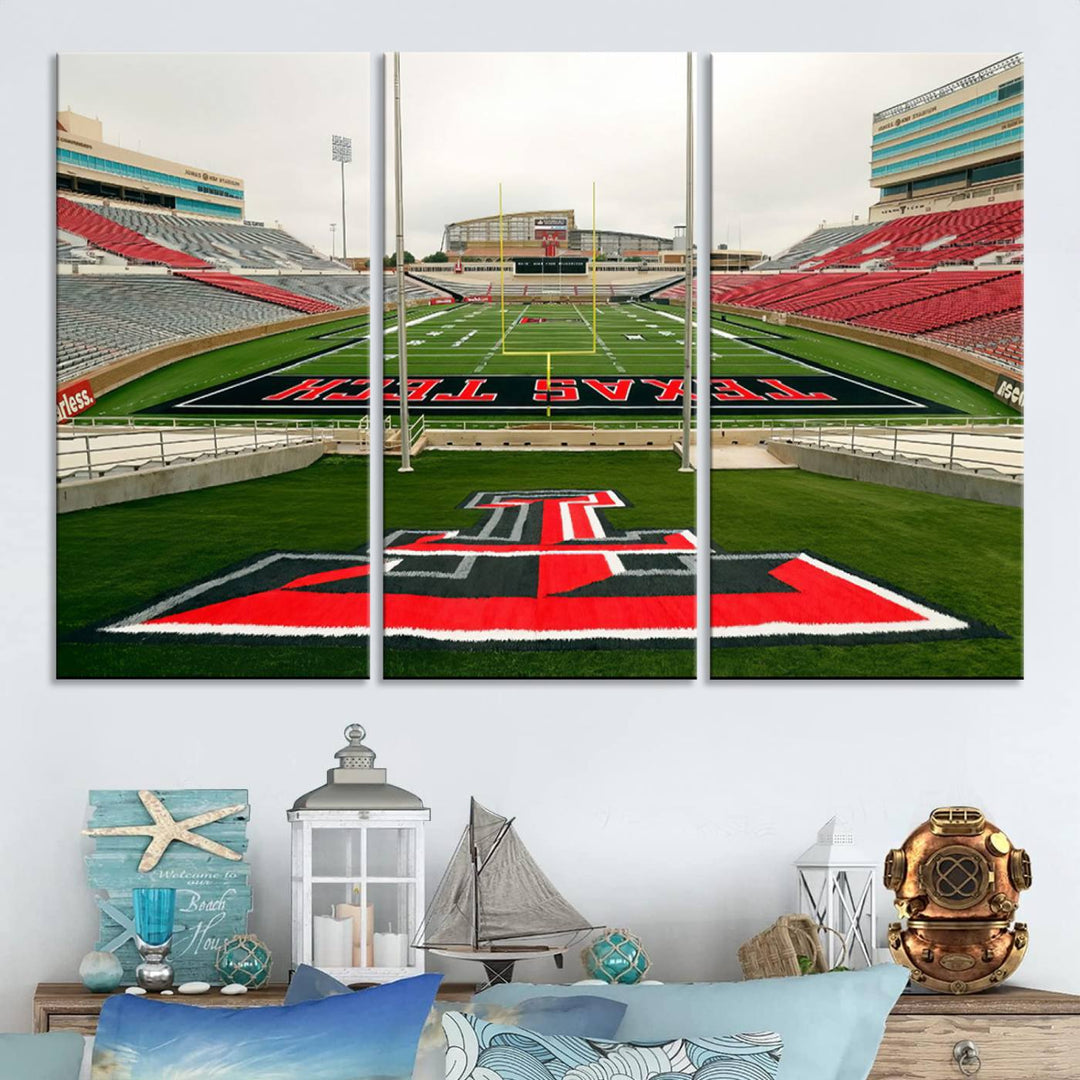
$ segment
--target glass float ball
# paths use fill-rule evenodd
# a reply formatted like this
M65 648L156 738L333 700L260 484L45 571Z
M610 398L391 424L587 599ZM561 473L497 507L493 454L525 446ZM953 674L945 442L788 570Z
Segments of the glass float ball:
M113 953L104 951L91 951L85 955L80 963L78 972L83 985L90 991L96 993L109 993L118 988L123 980L123 967L120 961Z
M643 979L652 963L640 939L626 929L610 930L582 951L582 962L589 977L609 983L628 984L636 983Z
M240 985L252 990L262 989L269 982L272 964L272 955L270 949L254 935L236 935L226 940L217 950L214 967L224 983Z

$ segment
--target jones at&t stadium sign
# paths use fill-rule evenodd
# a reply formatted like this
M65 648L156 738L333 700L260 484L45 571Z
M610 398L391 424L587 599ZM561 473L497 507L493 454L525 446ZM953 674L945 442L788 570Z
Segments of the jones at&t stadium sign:
M698 544L693 531L678 526L620 531L607 518L629 504L612 489L475 491L459 507L476 513L477 523L469 529L405 530L390 532L384 542L384 635L408 646L434 648L693 647L697 632L696 571ZM740 553L712 552L711 627L715 645L780 644L804 641L839 644L997 635L994 630L803 551ZM338 643L370 634L369 558L363 550L351 553L270 552L80 635L84 640L211 641Z

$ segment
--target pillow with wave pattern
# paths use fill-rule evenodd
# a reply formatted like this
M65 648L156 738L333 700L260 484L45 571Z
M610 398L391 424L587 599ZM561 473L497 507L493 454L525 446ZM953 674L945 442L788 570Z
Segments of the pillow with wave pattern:
M464 1013L447 1011L442 1020L446 1046L446 1080L612 1080L618 1076L642 1080L682 1077L695 1080L775 1080L782 1051L782 1039L775 1033L747 1033L708 1038L680 1038L662 1042L618 1043L575 1036L546 1035L518 1027L494 1023Z

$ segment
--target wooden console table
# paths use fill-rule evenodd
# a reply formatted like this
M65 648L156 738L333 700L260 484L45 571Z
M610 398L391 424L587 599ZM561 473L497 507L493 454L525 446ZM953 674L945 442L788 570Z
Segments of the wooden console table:
M74 1031L82 1035L94 1035L101 1009L107 999L124 991L116 991L113 995L92 993L79 984L57 983L42 983L37 986L33 1001L33 1032L38 1033L53 1031ZM263 989L234 996L222 995L217 987L202 995L174 995L163 1000L203 1007L251 1007L283 1005L288 984L273 984ZM470 1001L476 990L475 984L444 983L439 988L437 999L449 1001Z
M1080 1075L1080 997L1007 985L978 995L955 997L943 995L906 995L896 1004L887 1022L885 1036L869 1080L956 1080L964 1076L976 1076L981 1080L1076 1080ZM95 1032L101 1007L108 995L88 993L80 984L39 984L33 1000L34 1032L67 1030L90 1036ZM214 990L205 995L172 997L173 1001L203 1007L251 1007L282 1004L287 986L277 985L231 998ZM474 984L444 983L437 996L442 1000L467 1001L474 995ZM956 1049L970 1042L962 1068Z
M961 996L911 994L901 997L887 1021L886 1032L869 1080L958 1080L964 1076L977 1076L979 1080L1076 1080L1080 1075L1080 997L1005 985L980 994Z

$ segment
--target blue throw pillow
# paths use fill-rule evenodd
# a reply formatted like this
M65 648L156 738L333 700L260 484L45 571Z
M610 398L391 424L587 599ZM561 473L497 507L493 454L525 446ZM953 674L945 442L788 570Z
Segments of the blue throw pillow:
M625 1004L602 997L586 995L572 998L551 996L535 998L511 1005L435 1002L428 1016L421 1035L412 1080L444 1080L445 1046L442 1023L445 1012L456 1011L472 1014L490 1022L526 1028L543 1034L613 1039L627 1008ZM286 994L285 1003L290 1004L353 992L341 982L309 965L301 965L294 974Z
M71 1031L36 1035L16 1034L0 1034L0 1080L78 1080L83 1053L84 1044L83 1037Z
M290 980L284 1000L284 1005L292 1005L352 992L348 986L317 968L307 964L300 964Z
M458 1012L448 1012L443 1020L446 1043L445 1080L561 1080L569 1074L577 1080L609 1080L613 1077L637 1080L675 1080L680 1077L704 1080L775 1080L783 1046L778 1034L771 1032L642 1043L617 1043L578 1037L545 1035L518 1027L495 1024Z
M355 1080L359 1076L406 1080L411 1077L418 1039L442 976L422 975L365 991L298 1005L233 1008L205 1008L121 995L108 999L103 1007L95 1041L92 1080L160 1080L168 1076L211 1076L216 1080Z
M735 1031L776 1031L783 1037L784 1053L777 1080L865 1080L871 1068L883 1035L886 1017L908 981L908 971L898 965L886 964L863 970L731 983L674 984L641 986L541 986L513 983L492 987L477 996L482 1003L512 1004L537 995L601 995L627 1004L628 1008L618 1033L619 1040L636 1042L669 1039L680 1033L692 1036Z

